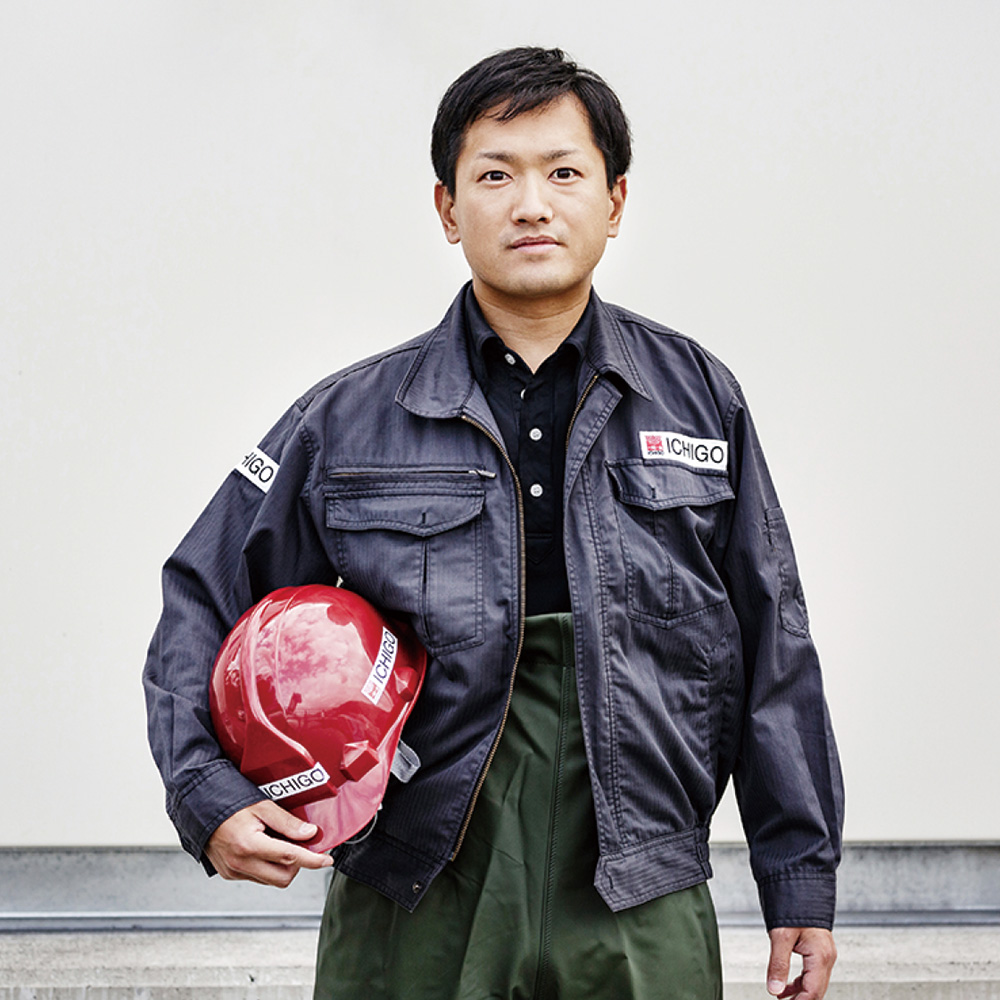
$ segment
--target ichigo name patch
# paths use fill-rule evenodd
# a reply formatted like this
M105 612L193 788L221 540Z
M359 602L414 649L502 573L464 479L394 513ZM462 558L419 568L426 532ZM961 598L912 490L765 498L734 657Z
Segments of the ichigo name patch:
M235 467L234 469L259 488L266 493L269 489L272 481L279 468L278 463L265 454L260 448L250 450Z
M695 438L669 431L639 431L640 451L643 459L660 459L680 462L691 467L725 471L728 463L728 442L723 440Z

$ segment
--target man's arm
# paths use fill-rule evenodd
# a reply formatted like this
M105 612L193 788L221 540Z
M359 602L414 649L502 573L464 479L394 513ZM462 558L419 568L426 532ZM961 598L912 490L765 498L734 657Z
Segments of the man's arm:
M237 472L231 473L163 569L163 612L151 643L143 678L147 703L149 742L166 787L168 814L178 831L182 845L212 873L216 870L207 848L210 838L227 819L254 806L245 816L258 816L265 795L224 756L211 724L208 694L210 670L224 637L247 608L277 587L308 583L336 583L336 573L324 554L304 491L310 470L310 457L301 431L302 413L294 406L265 438L259 449L279 465L266 488ZM233 838L227 832L217 844L233 844L237 854L231 861L229 848L214 852L232 874L245 867L245 853L255 841L262 850L261 863L275 863L273 841L286 850L288 845L260 832L247 846L249 832L238 821Z
M728 418L735 498L720 567L740 626L746 691L741 737L734 770L734 781L765 921L772 938L772 971L781 980L793 949L809 957L808 983L791 987L805 997L822 996L835 955L832 938L843 813L843 793L839 760L823 692L819 661L810 635L804 600L788 531L750 416L737 389Z

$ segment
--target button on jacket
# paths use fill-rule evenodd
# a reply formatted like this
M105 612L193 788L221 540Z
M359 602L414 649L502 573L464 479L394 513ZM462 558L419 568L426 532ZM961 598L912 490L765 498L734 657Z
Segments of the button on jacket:
M565 557L574 623L579 699L601 851L594 884L611 909L620 910L711 877L707 843L710 819L729 777L733 775L767 926L832 926L843 801L838 759L788 532L741 390L727 369L690 339L594 297L591 330L579 375L578 404L569 430L563 491ZM337 867L413 910L437 873L457 851L503 727L524 632L524 494L504 452L499 428L470 369L461 293L439 326L428 333L330 377L299 399L222 487L164 567L164 608L144 670L151 746L167 787L167 808L186 849L201 860L209 835L227 816L265 796L220 753L208 712L208 674L222 640L244 609L279 586L338 582L412 624L431 655L427 678L403 736L423 763L407 785L391 780L378 821L367 840L335 851Z

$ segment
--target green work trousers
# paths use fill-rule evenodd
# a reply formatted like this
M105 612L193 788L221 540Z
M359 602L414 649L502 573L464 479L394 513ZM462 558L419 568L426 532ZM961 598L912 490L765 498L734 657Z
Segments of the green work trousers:
M338 872L334 876L319 935L315 1000L716 1000L722 996L721 969L716 919L707 885L701 884L616 913L610 910L592 885L598 853L595 819L576 691L571 617L565 613L528 618L524 645L506 725L458 855L438 876L413 913Z

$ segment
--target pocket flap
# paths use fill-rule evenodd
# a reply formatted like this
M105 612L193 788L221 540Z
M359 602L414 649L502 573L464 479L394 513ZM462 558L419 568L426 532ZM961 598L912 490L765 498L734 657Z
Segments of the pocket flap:
M326 527L351 531L387 529L424 537L448 530L473 519L482 511L485 495L482 489L452 493L413 493L387 487L377 490L357 490L329 491L326 495Z
M640 459L632 459L607 465L614 484L616 495L621 502L654 510L666 509L679 506L702 506L734 498L734 493L726 475L707 471L701 472L681 465L662 462L648 463Z

